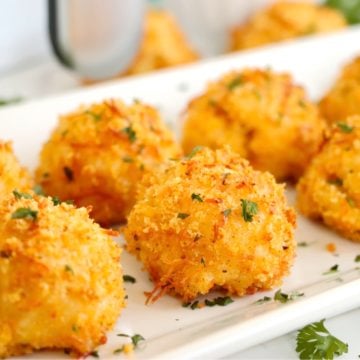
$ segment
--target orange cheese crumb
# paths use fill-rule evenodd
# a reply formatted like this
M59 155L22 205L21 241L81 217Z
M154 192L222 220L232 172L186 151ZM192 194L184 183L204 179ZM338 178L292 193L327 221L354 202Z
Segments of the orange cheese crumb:
M331 253L334 253L336 250L336 245L333 243L328 243L326 246L326 250Z

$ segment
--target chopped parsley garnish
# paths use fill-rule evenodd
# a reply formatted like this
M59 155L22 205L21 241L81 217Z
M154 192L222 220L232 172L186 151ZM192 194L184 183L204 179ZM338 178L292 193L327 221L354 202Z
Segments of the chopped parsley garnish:
M221 213L226 217L229 217L230 213L231 215L232 209L229 208L225 210Z
M94 358L99 358L99 356L98 351L93 351L89 353L89 356L96 357Z
M253 216L257 214L258 212L258 207L257 203L248 200L242 199L241 198L242 215L245 221L248 222L252 222L253 220Z
M360 262L360 254L356 256L354 260L356 262Z
M123 275L123 280L124 282L133 283L133 284L136 283L136 279L133 276L129 275Z
M79 329L77 325L75 324L73 324L72 327L72 331L77 332Z
M293 293L288 294L281 292L281 289L280 289L275 293L274 298L274 300L282 303L286 303L290 301L292 301L300 297L304 296L304 293L300 293L296 291L292 292Z
M234 302L234 301L231 297L227 296L223 297L218 297L212 300L205 299L205 305L210 307L217 306L226 306Z
M348 204L352 207L356 207L354 206L356 205L354 200L351 198L347 197L346 200Z
M308 242L304 241L302 242L300 242L296 245L299 247L308 247L310 244Z
M203 149L203 146L195 146L189 154L184 158L189 159L190 159L194 157L199 151Z
M128 125L130 126L124 128L122 131L127 135L129 140L131 143L135 142L136 138L137 138L136 134L137 133L133 130L132 125Z
M117 354L122 353L124 350L122 346L121 348L119 348L113 351L115 352L112 353Z
M85 114L89 115L93 120L97 122L97 121L101 120L102 116L102 114L97 114L91 111L85 111Z
M117 334L117 336L130 338L135 349L138 346L139 342L144 341L145 341L145 339L142 335L138 334L135 334L132 336L123 333Z
M193 311L194 310L198 308L199 302L197 299L196 301L191 304L190 307Z
M53 198L52 196L52 201L55 207L56 206L57 206L61 204L61 201L58 197L54 196Z
M24 99L20 97L13 97L15 98L10 98L4 99L6 98L0 98L0 107L5 106L12 104L18 103L22 101Z
M34 221L38 218L37 217L38 211L33 210L29 208L19 208L14 212L12 213L11 218L14 219L30 219Z
M339 265L337 264L334 265L327 271L323 273L323 275L327 275L336 273L336 271L337 273L339 269Z
M339 178L331 178L327 180L327 183L332 185L341 186L343 185L343 180Z
M199 202L203 202L203 200L201 196L199 195L201 194L192 193L191 198L193 200L195 200Z
M344 133L351 133L353 131L354 127L349 125L346 123L343 122L339 122L336 124L339 129Z
M74 176L73 171L72 169L66 166L63 169L65 175L68 181L70 181L70 182L74 180Z
M306 108L306 104L304 100L300 99L298 103L300 107L305 108Z
M134 159L129 156L125 156L121 159L125 162L128 163L133 163L134 161Z
M348 352L348 345L332 335L324 325L325 318L319 322L315 322L306 326L300 330L298 332L296 339L297 343L296 350L299 354L300 359L332 359L343 354Z
M271 297L265 296L263 298L259 299L258 300L253 303L257 305L258 305L268 302L272 300Z
M338 9L339 11L343 13L349 24L353 24L360 23L360 4L359 0L326 0L325 5Z
M64 268L65 271L68 272L72 273L73 275L74 272L72 268L73 267L70 267L67 263Z
M184 303L183 302L182 307L186 308L190 306L191 302L186 302L188 303Z
M29 194L17 191L18 190L14 190L13 192L13 196L14 195L16 199L22 199L20 198L28 199L32 199L32 196Z
M178 213L177 216L177 218L184 219L185 219L190 216L189 214L185 213Z
M35 193L36 194L40 196L45 196L45 194L43 188L42 189L41 185L35 185L33 189Z
M230 91L234 90L237 87L243 84L243 80L241 76L239 76L235 77L232 81L229 82L227 86Z

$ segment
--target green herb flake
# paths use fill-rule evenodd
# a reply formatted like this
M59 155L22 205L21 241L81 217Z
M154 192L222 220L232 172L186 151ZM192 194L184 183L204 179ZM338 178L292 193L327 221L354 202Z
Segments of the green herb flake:
M188 159L188 160L193 158L199 151L203 149L203 146L195 146L192 150L185 158Z
M323 273L323 275L327 275L337 273L339 270L339 266L340 265L336 264L334 265L327 271Z
M340 178L331 178L327 180L327 183L332 185L339 186L343 186L343 180Z
M188 303L184 303L183 302L182 307L186 308L190 306L191 304L191 302L186 302Z
M134 276L128 275L123 275L123 281L125 282L132 283L132 284L136 283L136 278L132 277Z
M310 244L308 242L304 241L302 242L300 242L296 245L299 247L308 247Z
M54 206L57 206L61 204L62 203L60 199L57 197L55 196L51 198L52 202L53 202Z
M17 191L18 190L14 190L13 193L14 197L17 199L23 199L21 198L28 199L32 199L32 196L29 194Z
M306 326L298 331L296 339L297 344L296 349L300 359L332 359L343 354L348 352L348 345L332 335L324 325L325 318L319 322L315 322Z
M185 213L178 213L177 216L177 218L181 219L185 219L190 216L189 214Z
M117 349L116 348L113 352L114 354L118 354L123 352L124 350L124 348L122 347Z
M243 83L243 80L241 76L238 76L236 77L229 82L231 83L228 83L227 88L231 91L238 87L239 85L240 87Z
M354 260L356 262L360 262L360 254L356 256Z
M74 176L73 171L72 169L66 166L62 168L64 169L63 170L66 177L69 182L73 181L74 180Z
M350 207L351 206L353 209L356 205L354 199L347 197L346 200Z
M6 98L0 98L0 107L6 106L9 105L18 103L24 100L23 99L22 97L12 97L14 98L10 98L4 99Z
M123 333L120 333L116 335L120 337L125 337L129 338L131 337L127 334Z
M306 108L306 104L304 100L300 99L298 103L300 107L305 108Z
M354 129L354 127L347 124L348 123L341 122L339 122L336 124L339 129L344 133L351 133Z
M96 357L94 358L99 358L99 356L98 351L93 351L89 353L89 356Z
M33 191L34 191L36 195L42 196L46 196L45 195L43 188L42 189L41 185L35 185L33 189Z
M191 304L190 307L192 310L198 309L199 301L196 300L196 301Z
M136 134L137 133L133 130L132 125L128 125L130 126L126 127L121 131L124 133L128 136L128 138L131 143L135 142L137 138Z
M89 111L85 111L85 114L89 116L96 122L100 121L102 118L102 114L97 114L93 112L88 110Z
M326 0L324 4L331 7L335 8L341 12L343 13L349 24L355 24L360 23L360 2L357 0Z
M210 307L217 306L226 306L234 302L234 301L231 297L227 296L223 297L218 297L212 300L205 299L205 305Z
M34 221L38 218L37 217L38 211L33 210L29 208L25 208L21 207L23 208L19 208L14 212L12 213L11 218L14 219L30 219Z
M75 324L72 325L72 330L73 332L77 332L79 329L77 325Z
M141 341L145 341L145 339L142 335L138 334L136 334L132 336L131 337L132 344L134 345L135 349Z
M253 220L253 216L257 214L258 212L258 207L257 203L248 200L242 199L241 198L242 215L246 223L247 222L252 222Z
M291 294L282 293L280 288L275 294L274 296L274 300L279 302L282 303L286 303L290 301L292 301L304 296L304 293L300 293L296 291L289 293Z
M74 272L72 268L73 267L70 267L67 263L64 267L64 270L67 272L74 274Z
M232 211L233 210L229 208L225 210L221 213L226 217L229 217Z
M203 202L203 200L201 196L199 195L201 194L192 193L191 198L193 200L195 200L199 202Z
M123 162L128 163L133 163L134 161L135 160L131 157L129 156L125 156L122 158Z
M254 302L254 304L259 305L263 304L272 300L271 297L265 296L263 298L259 299L258 300Z

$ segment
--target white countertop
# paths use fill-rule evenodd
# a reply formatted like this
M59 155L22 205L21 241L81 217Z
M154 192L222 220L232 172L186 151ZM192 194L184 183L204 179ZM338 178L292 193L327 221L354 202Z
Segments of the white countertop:
M29 67L7 75L0 78L0 98L13 97L20 96L27 100L62 92L80 86L75 77L64 70L52 60L35 65L29 64ZM244 351L226 357L226 359L294 359L298 358L295 349L296 346L295 341L296 333L294 332L250 348ZM349 353L341 357L343 359L356 359L360 357L360 333L359 329L360 317L360 308L330 319L325 324L331 332L349 345Z

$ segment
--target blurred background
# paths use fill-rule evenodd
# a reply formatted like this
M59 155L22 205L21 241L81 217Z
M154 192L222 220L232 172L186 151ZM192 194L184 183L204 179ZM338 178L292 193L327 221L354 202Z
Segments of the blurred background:
M360 0L292 1L255 0L249 1L239 0L80 0L2 0L2 10L0 14L0 97L34 97L104 80L137 74L196 61L200 59L268 44L329 31L337 31L360 21ZM296 7L289 6L289 3L296 3Z

